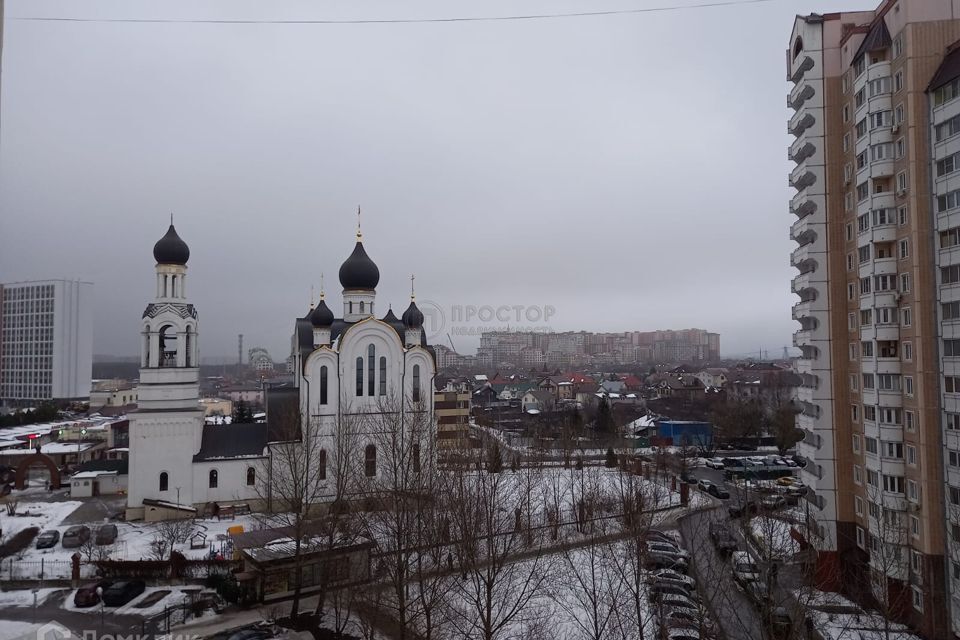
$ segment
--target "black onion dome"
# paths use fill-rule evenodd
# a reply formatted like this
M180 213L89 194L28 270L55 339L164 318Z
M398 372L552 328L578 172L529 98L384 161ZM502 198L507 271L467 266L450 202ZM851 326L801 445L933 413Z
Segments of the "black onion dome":
M406 311L402 314L402 321L405 326L409 328L418 328L422 327L424 320L424 315L417 307L414 300L411 300L410 304Z
M369 257L365 251L362 242L358 241L352 253L341 266L339 272L339 279L343 288L347 290L352 289L372 290L376 288L380 275L378 267Z
M400 321L393 312L391 307L386 315L382 319L383 322L390 323L396 323Z
M332 325L335 318L333 313L327 306L324 300L322 298L319 303L311 313L309 317L312 326L317 327L328 327Z
M155 245L153 249L153 254L157 263L164 264L168 264L185 265L189 259L190 253L189 248L177 233L173 224L171 223L167 232Z

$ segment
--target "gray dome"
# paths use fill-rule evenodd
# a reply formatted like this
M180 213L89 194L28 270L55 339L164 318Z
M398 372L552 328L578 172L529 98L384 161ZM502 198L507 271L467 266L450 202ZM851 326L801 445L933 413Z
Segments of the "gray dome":
M153 254L157 263L162 264L166 264L185 265L189 259L190 253L188 246L180 237L177 233L173 224L171 223L167 232L155 245L153 249Z

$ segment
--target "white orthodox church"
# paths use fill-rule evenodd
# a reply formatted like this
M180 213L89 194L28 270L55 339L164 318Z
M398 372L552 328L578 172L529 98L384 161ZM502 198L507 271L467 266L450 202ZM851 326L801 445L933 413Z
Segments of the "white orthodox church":
M296 319L294 337L295 387L267 393L267 423L251 424L205 425L199 402L199 329L197 309L187 299L187 262L191 253L172 225L154 247L157 293L142 315L141 326L141 361L138 410L131 416L127 518L152 520L188 516L215 506L246 504L255 509L264 508L263 496L268 494L272 442L281 438L275 426L281 406L293 406L321 446L321 455L337 446L337 424L350 417L380 414L388 401L401 412L424 412L433 424L433 384L436 360L423 332L423 315L412 300L400 319L390 310L381 318L376 317L376 288L380 276L378 267L366 254L359 229L353 252L340 267L339 277L343 290L343 317L337 318L323 300L304 317ZM356 436L356 462L368 477L382 473L374 432ZM330 474L327 499L335 495L334 474Z

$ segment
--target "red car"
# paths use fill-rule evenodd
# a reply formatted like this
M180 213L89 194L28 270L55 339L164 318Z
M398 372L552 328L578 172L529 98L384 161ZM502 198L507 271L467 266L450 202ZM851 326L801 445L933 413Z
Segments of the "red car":
M91 583L84 585L78 589L74 597L74 605L81 608L90 607L99 604L100 600L97 590L99 588L105 589L111 585L113 581L107 580L100 581Z

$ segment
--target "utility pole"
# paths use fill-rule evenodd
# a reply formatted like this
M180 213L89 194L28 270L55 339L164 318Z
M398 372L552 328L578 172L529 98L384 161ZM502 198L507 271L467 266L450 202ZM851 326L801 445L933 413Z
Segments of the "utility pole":
M238 367L242 367L243 361L243 334L238 334Z

